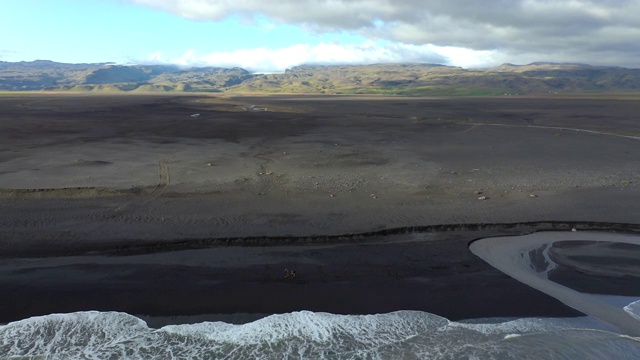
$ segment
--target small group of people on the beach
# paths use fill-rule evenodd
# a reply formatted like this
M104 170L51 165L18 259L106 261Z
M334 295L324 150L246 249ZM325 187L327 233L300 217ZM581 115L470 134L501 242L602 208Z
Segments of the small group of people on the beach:
M286 268L284 270L284 278L287 279L295 280L297 274L295 270L290 270Z

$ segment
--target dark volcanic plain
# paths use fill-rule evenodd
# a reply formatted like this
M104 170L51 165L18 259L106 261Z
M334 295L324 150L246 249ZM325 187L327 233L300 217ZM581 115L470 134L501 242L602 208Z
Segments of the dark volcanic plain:
M427 311L453 319L498 316L560 316L577 314L566 306L501 274L468 252L467 243L479 237L576 228L638 232L640 181L640 96L447 98L260 96L8 94L0 97L0 294L0 323L56 312L114 310L156 317L151 326L183 316L214 319L216 314L289 312L302 309L338 313L371 313L413 309ZM285 278L285 270L296 270L296 278Z

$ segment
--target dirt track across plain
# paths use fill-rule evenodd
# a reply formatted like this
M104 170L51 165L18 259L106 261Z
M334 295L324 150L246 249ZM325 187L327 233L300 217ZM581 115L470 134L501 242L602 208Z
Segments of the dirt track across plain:
M32 95L1 98L0 197L2 236L22 241L52 240L71 241L122 239L173 239L183 237L202 237L339 234L418 225L566 220L636 222L640 215L636 202L640 180L640 142L633 138L606 135L638 136L639 101L613 99L501 98L411 98L268 96L257 97ZM242 110L249 105L270 109L266 113ZM144 203L133 212L120 213L118 209Z

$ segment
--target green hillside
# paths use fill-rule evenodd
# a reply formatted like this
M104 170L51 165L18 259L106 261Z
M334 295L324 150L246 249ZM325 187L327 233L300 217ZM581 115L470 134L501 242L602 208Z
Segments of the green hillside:
M157 65L71 64L56 63L44 60L31 62L0 62L0 91L27 91L40 90L86 92L222 92L247 93L359 94L483 96L481 95L615 92L640 92L640 69L592 66L583 64L534 63L526 65L505 64L491 69L469 69L433 64L411 64L339 65L328 66L310 65L296 66L280 74L252 74L241 68L228 68L207 67L182 69L175 66Z

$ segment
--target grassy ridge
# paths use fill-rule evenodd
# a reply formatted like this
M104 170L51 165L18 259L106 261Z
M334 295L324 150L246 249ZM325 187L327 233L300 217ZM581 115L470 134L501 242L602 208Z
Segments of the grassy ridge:
M521 66L505 64L495 68L481 70L429 64L397 64L350 66L298 66L279 74L252 74L241 68L226 69L213 67L181 69L174 66L148 65L125 66L109 64L64 64L47 61L14 63L0 62L0 91L27 91L40 90L82 92L210 92L265 93L344 94L370 94L424 96L485 96L509 94L533 94L623 92L640 92L640 69L628 69L616 67L601 67L578 64L535 63Z

